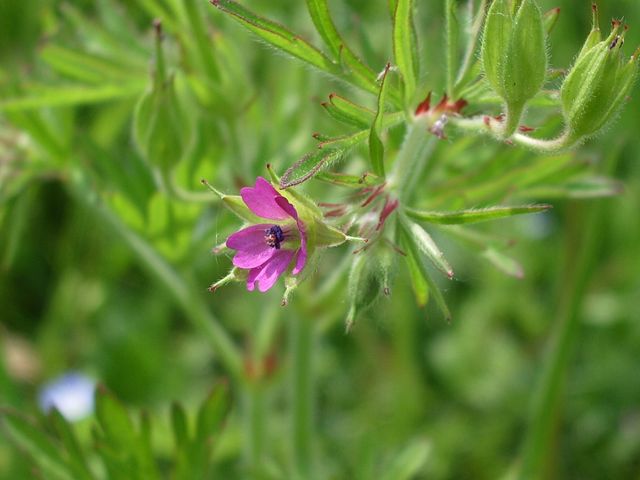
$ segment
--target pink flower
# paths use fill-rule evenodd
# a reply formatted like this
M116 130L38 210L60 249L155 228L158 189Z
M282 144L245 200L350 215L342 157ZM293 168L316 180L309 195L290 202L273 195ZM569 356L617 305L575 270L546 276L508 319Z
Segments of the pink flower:
M304 225L300 219L294 206L267 181L261 177L257 177L254 187L243 187L240 192L242 199L248 208L257 216L274 221L249 226L229 236L226 242L226 246L237 251L232 261L236 267L249 270L246 283L248 291L254 291L257 282L258 291L265 292L270 289L294 260L292 274L296 275L305 267L307 255L307 238Z

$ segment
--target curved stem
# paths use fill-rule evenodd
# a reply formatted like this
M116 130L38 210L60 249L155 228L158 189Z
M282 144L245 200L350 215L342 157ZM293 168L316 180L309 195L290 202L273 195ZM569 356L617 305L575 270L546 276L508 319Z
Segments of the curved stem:
M569 150L579 144L581 140L570 136L566 130L558 137L554 139L540 139L531 137L522 133L514 133L508 140L517 145L541 152L548 153L559 153L563 151ZM494 118L487 116L478 116L469 118L457 117L450 117L449 123L459 129L492 136L497 137L500 132L501 125Z

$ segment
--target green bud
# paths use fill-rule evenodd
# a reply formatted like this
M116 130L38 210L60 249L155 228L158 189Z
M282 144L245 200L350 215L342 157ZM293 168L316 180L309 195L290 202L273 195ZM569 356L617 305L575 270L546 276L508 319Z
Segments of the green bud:
M539 92L545 80L547 61L544 26L541 12L534 0L527 0L509 5L508 0L495 0L490 7L485 24L481 54L485 76L493 89L504 101L506 105L507 117L503 134L507 138L516 130L527 102Z
M147 161L152 165L159 167L162 172L167 173L181 158L186 140L185 119L181 111L175 89L173 76L167 75L162 48L162 34L159 24L156 22L156 56L151 88L144 93L138 102L134 114L134 138L138 148Z
M606 39L594 42L596 35L592 33L598 30L597 25L593 28L574 65L562 84L560 97L567 128L566 134L567 143L573 143L597 133L616 116L630 91L637 76L637 62L635 53L629 61L625 62L621 50L624 40L624 32L618 33L621 27L620 22L614 21L611 33Z

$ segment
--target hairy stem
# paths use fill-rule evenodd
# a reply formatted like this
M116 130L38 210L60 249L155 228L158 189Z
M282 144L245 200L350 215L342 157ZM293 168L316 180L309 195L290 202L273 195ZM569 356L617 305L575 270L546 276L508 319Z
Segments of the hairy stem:
M581 140L570 137L566 131L558 137L554 139L542 139L534 138L522 133L514 133L508 140L514 144L525 147L529 149L545 153L559 153L570 149L577 145ZM501 124L493 118L488 116L479 116L470 118L456 117L450 117L449 123L458 129L476 133L490 135L500 139L500 134Z
M397 155L389 181L391 188L395 188L397 196L401 202L409 200L412 193L416 186L421 173L425 166L429 153L435 146L437 138L428 131L429 125L429 115L422 115L415 118L414 122L409 124L405 138L401 148Z

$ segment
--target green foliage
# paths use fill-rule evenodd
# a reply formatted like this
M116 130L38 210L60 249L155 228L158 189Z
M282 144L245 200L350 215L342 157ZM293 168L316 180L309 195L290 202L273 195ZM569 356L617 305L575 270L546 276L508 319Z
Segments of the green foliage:
M638 291L638 210L637 101L632 92L638 60L621 59L621 49L601 48L602 66L590 57L602 40L595 20L586 40L590 13L562 0L557 7L545 1L452 1L430 2L349 0L185 2L166 0L33 1L28 9L19 0L0 3L0 392L1 399L0 478L33 478L34 468L44 478L305 478L405 479L416 478L633 478L640 449L635 365L640 339L636 318ZM263 223L236 194L259 175L271 178L314 224L308 229L311 247L353 242L330 250L311 248L306 270L264 294L246 292L247 269L232 268L225 239L245 223ZM108 386L98 396L94 416L71 425L56 410L44 417L34 411L41 384L68 369L81 369ZM506 32L524 54L501 57L506 51L479 43L494 29ZM482 67L510 68L527 94L494 83ZM603 15L640 19L637 2L603 5ZM526 117L511 119L509 145L504 108L506 97L527 103ZM605 65L617 74L595 88L592 74ZM563 138L563 120L572 122L580 139ZM513 24L506 28L492 12L500 8ZM631 27L624 40L638 43L637 32ZM545 51L554 70L540 69ZM596 132L598 140L573 148ZM601 132L617 116L616 128ZM345 316L353 328L344 334Z
M40 473L47 478L88 480L105 478L112 479L138 478L148 480L162 478L151 444L153 425L149 416L143 413L137 428L122 404L105 387L100 387L95 395L96 423L91 430L95 447L92 452L87 452L79 443L73 426L54 408L47 417L38 418L38 426L18 412L6 410L2 414L2 426L14 442L28 454ZM230 397L228 387L222 384L216 386L198 409L193 436L189 433L188 420L183 407L174 403L171 414L175 438L174 468L161 467L175 479L202 478L210 478L212 440L220 435L230 407ZM100 463L103 468L97 468L96 462Z

